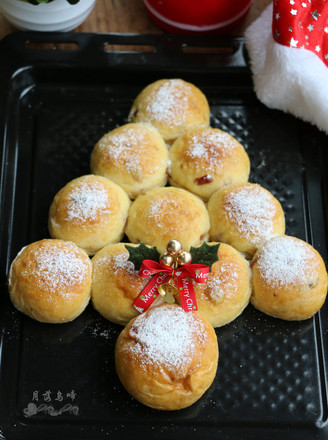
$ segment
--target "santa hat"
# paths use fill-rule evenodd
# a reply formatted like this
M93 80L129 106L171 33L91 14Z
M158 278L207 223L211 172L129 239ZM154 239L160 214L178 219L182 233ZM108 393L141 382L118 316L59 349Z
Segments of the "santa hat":
M320 129L328 133L328 0L274 0L273 4L269 5L258 19L252 23L245 33L245 42L250 59L255 91L259 99L269 107L282 110L314 124Z

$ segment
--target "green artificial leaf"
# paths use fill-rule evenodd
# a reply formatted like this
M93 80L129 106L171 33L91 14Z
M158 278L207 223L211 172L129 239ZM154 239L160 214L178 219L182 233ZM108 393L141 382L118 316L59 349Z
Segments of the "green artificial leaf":
M125 247L129 253L129 256L128 261L130 261L134 264L135 270L140 270L142 262L147 259L153 260L157 262L159 261L160 254L156 248L157 247L150 247L146 246L142 241L139 246L133 246L125 245Z
M211 272L212 264L219 260L218 253L220 243L219 243L212 245L207 244L209 243L203 242L201 246L199 247L191 247L190 251L192 258L192 263L195 264L201 264L208 265L209 267L209 272Z

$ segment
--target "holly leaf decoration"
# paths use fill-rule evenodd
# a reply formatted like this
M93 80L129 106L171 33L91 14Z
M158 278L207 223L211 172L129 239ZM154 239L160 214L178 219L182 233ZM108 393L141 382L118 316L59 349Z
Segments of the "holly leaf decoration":
M156 247L150 247L146 246L142 241L138 246L133 246L125 245L125 247L129 253L128 261L130 261L134 264L135 270L139 271L141 267L142 262L147 259L153 260L158 262L159 260L160 254L157 249Z
M219 260L218 253L220 243L214 244L215 245L210 245L205 242L204 241L200 247L191 247L190 251L192 258L192 263L195 264L201 264L208 265L209 267L209 272L211 272L212 265L217 261Z

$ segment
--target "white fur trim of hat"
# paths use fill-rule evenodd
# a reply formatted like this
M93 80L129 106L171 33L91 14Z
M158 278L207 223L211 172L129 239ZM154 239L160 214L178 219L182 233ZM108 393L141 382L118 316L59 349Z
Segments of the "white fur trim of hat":
M321 130L328 133L328 3L320 0L287 0L289 1L276 0L265 9L260 17L249 26L245 33L245 44L249 55L255 91L259 100L270 108L277 109L287 112L315 125Z

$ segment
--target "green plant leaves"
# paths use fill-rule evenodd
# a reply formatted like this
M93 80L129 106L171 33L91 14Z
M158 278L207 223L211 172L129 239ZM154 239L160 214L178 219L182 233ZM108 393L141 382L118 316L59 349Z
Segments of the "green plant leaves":
M209 272L211 272L212 264L219 260L218 256L218 252L220 244L221 243L210 245L205 242L203 242L201 246L197 247L191 247L190 252L192 256L192 263L202 264L210 266L209 267Z
M149 259L154 261L159 262L160 254L156 247L146 246L143 242L136 246L125 245L125 247L129 253L128 261L130 261L134 264L135 270L139 271L144 260ZM201 246L197 247L191 247L190 252L192 256L192 263L197 264L203 264L209 266L209 271L211 272L212 265L219 260L218 255L218 251L220 244L209 245L205 241Z
M150 247L146 246L142 241L139 246L133 246L125 245L125 247L128 251L129 252L129 256L128 261L130 261L134 264L135 270L140 270L141 265L144 260L148 259L153 260L158 262L159 260L160 254L157 250L156 247Z

